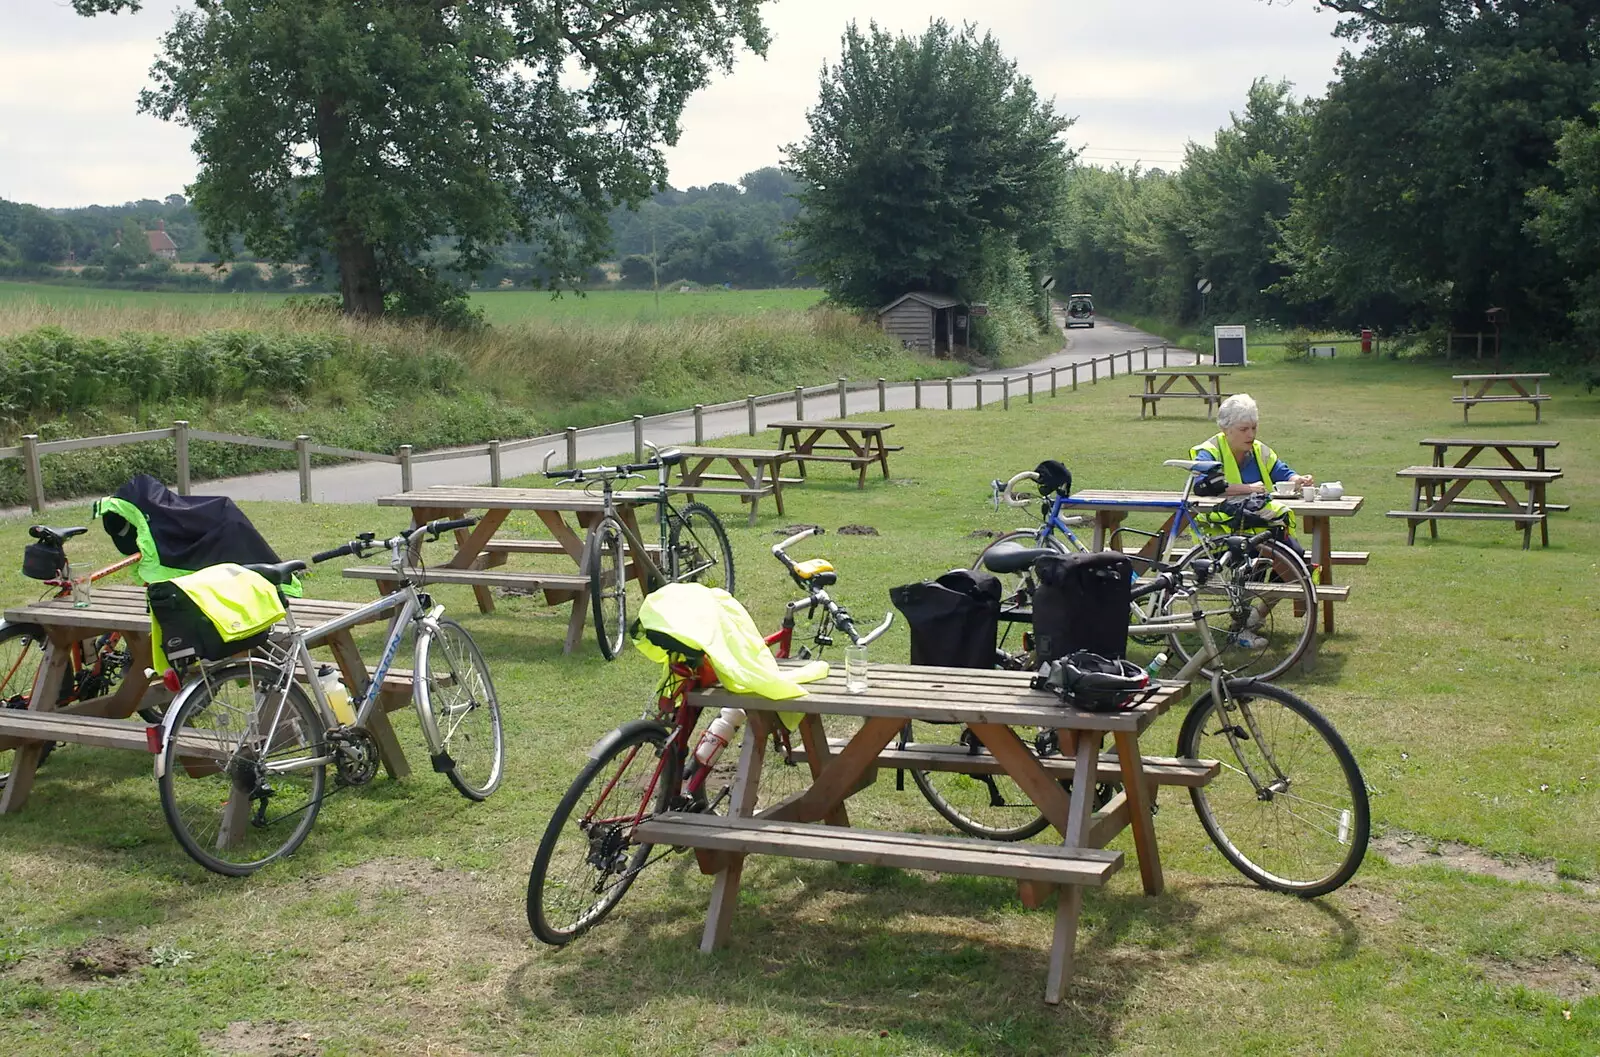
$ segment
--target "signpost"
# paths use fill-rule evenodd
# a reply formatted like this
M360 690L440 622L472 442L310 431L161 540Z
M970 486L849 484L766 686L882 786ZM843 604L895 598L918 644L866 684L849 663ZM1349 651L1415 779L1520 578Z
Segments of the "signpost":
M1195 285L1202 298L1202 307L1201 318L1204 319L1206 312L1207 296L1213 288L1212 282L1206 278L1200 278Z
M1246 326L1214 326L1215 363L1219 366L1244 366L1248 364L1246 342Z

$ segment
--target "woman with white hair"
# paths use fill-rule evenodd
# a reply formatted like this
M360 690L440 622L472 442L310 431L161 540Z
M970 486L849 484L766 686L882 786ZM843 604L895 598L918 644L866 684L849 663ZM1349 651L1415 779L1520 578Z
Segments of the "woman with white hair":
M1217 423L1222 431L1191 450L1191 458L1197 461L1221 464L1227 485L1224 494L1230 496L1271 492L1273 483L1291 480L1303 486L1314 485L1313 475L1298 474L1269 447L1256 439L1259 422L1259 408L1251 396L1241 393L1228 397L1218 408Z

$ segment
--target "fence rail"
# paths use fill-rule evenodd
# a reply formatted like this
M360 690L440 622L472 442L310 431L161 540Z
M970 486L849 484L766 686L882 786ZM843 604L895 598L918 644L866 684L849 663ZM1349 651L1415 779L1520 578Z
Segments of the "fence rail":
M191 494L190 442L234 444L296 453L301 503L311 503L311 456L398 465L403 491L412 488L412 468L417 464L488 457L491 485L501 484L501 455L539 445L565 446L566 466L576 466L579 436L632 427L636 459L643 459L645 425L692 414L696 443L703 441L703 415L746 408L750 436L760 432L756 408L792 400L796 419L806 418L806 403L835 397L840 418L849 415L849 394L876 390L879 411L887 411L889 383L884 379L853 381L841 376L833 383L762 395L647 416L635 414L631 421L567 428L558 433L418 453L405 444L394 455L316 444L307 434L286 440L195 429L185 420L175 421L172 427L100 436L41 442L36 434L25 435L20 446L0 447L0 460L22 459L30 507L37 514L45 504L41 458L45 455L138 443L173 441L179 494ZM985 408L985 389L998 387L1001 408L1009 409L1013 395L1032 404L1047 379L1049 397L1068 385L1073 392L1082 384L1098 384L1103 368L1106 379L1117 378L1120 359L1124 376L1135 370L1135 356L1140 358L1139 370L1152 367L1152 353L1160 353L1162 367L1169 366L1173 350L1200 358L1209 355L1162 345L1132 349L1081 362L990 378L913 379L909 384L913 390L915 409L938 406L925 398L925 386L943 387L945 410L956 410L956 390L964 385L973 389L973 409Z

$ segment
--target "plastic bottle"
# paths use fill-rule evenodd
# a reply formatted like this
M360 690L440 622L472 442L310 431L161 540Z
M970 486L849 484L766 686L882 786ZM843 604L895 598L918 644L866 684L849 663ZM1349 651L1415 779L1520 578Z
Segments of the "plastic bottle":
M1145 670L1148 677L1153 680L1158 678L1160 671L1168 659L1168 654L1165 652L1159 652L1151 662L1147 665Z
M697 744L694 753L695 758L703 765L709 767L745 721L745 714L743 710L726 706L708 727Z
M315 675L329 707L340 724L348 726L354 724L356 718L351 703L350 697L336 669L330 665L322 665Z

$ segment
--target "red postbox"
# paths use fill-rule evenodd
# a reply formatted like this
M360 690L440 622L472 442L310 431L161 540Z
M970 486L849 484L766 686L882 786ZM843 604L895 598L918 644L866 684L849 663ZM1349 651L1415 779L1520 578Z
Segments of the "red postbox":
M1360 332L1362 354L1370 354L1373 350L1373 330L1364 328Z

